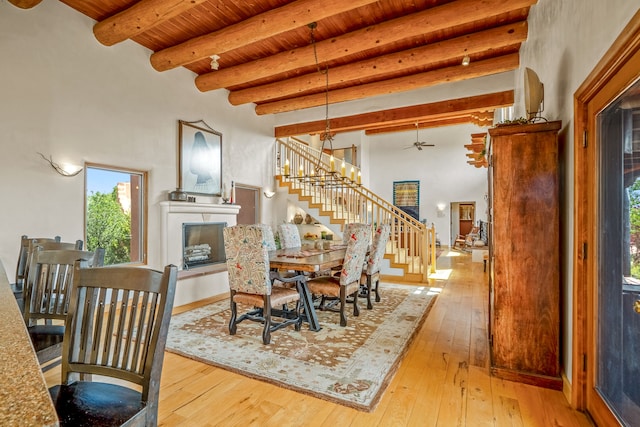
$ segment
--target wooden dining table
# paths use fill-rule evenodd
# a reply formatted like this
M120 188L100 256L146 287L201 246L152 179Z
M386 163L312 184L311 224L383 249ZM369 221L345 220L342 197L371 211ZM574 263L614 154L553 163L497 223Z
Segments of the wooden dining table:
M325 248L320 249L312 246L305 246L293 248L281 249L269 252L270 269L274 270L292 270L301 273L317 273L321 271L325 271L342 265L343 263L346 250L346 245L342 244L335 244ZM300 297L304 310L304 316L309 325L310 330L315 331L319 331L321 327L318 321L313 302L312 296L305 281L303 284Z

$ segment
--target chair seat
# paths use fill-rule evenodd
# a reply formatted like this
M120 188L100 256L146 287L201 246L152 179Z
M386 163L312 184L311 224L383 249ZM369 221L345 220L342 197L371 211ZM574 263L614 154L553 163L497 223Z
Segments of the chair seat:
M309 290L313 294L332 296L336 297L340 296L340 278L333 276L324 276L312 279L307 282ZM346 286L346 295L349 295L356 291L359 287L359 282L356 281Z
M271 291L270 301L272 307L276 307L285 304L299 300L300 296L296 288L290 288L274 286ZM247 304L256 307L263 307L264 303L263 295L237 292L233 298L235 302Z
M101 426L120 426L147 406L142 401L142 394L132 389L113 384L81 381L66 385L56 385L49 390L60 420L60 427L69 426L77 427L88 426L94 427Z

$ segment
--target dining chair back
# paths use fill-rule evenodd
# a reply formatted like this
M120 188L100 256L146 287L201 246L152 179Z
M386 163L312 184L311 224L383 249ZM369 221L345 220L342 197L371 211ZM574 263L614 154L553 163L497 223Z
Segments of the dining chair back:
M33 345L40 363L43 364L57 358L61 355L64 332L64 322L69 304L74 270L74 264L78 259L86 268L101 265L104 258L104 250L100 249L94 252L84 251L72 249L44 250L43 246L37 245L32 252L29 273L27 279L24 311L23 316ZM45 371L59 363L54 363L43 367Z
M231 316L229 322L229 329L230 335L235 335L237 328L237 324L247 319L265 324L262 333L263 344L270 344L271 333L289 325L294 325L296 330L300 330L302 319L300 315L300 299L301 285L305 278L303 274L285 278L279 276L278 280L288 283L295 283L295 287L272 286L275 272L270 271L268 253L263 234L263 228L253 225L237 225L224 228L223 233L230 290ZM281 322L272 321L272 308L286 305L295 302L296 306L294 313L289 313L291 318L283 317ZM238 303L245 304L253 308L238 317Z
M272 227L266 224L256 224L256 227L259 227L262 231L263 238L264 244L268 251L276 250L277 248L275 238Z
M61 236L56 236L52 238L30 238L26 235L22 235L19 254L16 269L14 288L14 293L18 291L22 293L22 288L24 283L25 275L27 268L29 256L29 250L32 242L38 243L42 243L50 241L53 242L61 242Z
M353 224L346 244L347 244L344 260L339 274L332 276L325 276L312 279L308 281L308 287L312 294L322 296L319 309L330 309L330 307L325 307L325 299L339 299L340 305L339 309L341 326L347 326L347 320L345 312L345 308L347 303L347 297L352 296L354 308L353 312L354 316L359 316L358 299L358 293L360 285L360 281L369 242L369 225L365 224Z
M282 248L288 248L301 247L302 244L299 232L297 227L295 224L285 223L279 225L280 240L281 242Z
M362 275L366 285L367 306L370 310L372 308L371 295L373 285L375 282L375 287L373 290L375 293L375 301L380 302L379 287L380 271L383 258L386 250L386 246L390 236L390 224L380 224L374 233L372 245L366 265Z
M81 268L80 262L76 262L74 268L72 293L66 320L61 371L61 384L49 389L61 426L136 425L157 426L160 381L165 347L174 299L177 276L177 267L169 264L161 271L140 267L115 267ZM98 380L98 376L119 380Z

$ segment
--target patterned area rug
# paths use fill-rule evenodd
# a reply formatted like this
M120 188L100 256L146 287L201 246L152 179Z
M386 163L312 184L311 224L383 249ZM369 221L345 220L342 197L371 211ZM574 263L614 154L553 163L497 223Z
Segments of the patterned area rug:
M318 332L311 332L305 322L299 333L291 326L272 333L270 345L263 345L261 335L262 325L248 320L239 324L235 336L228 334L229 302L225 300L173 316L166 346L169 351L261 380L364 411L373 410L394 374L408 346L435 301L437 293L428 288L384 283L380 285L381 301L371 310L366 310L366 299L360 299L360 317L354 317L349 309L347 327L339 327L339 313L318 310L318 316L322 329ZM246 308L239 306L239 313Z

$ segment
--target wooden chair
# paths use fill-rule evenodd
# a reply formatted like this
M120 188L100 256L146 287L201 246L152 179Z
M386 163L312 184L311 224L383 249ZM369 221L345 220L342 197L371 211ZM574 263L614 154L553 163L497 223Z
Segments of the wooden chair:
M261 228L253 225L238 225L224 228L223 232L229 279L230 293L231 315L229 322L229 329L230 335L235 335L238 323L248 319L254 321L264 323L262 338L265 345L270 343L270 337L272 332L293 324L298 332L301 326L302 318L300 314L300 295L302 283L306 280L304 275L298 275L291 277L279 277L276 272L270 271L268 253ZM272 319L272 307L285 307L293 301L296 305L294 311L286 311L282 321L276 323ZM254 308L238 317L237 303L246 304ZM293 288L282 286L273 286L273 280L276 276L278 281L296 284Z
M457 234L455 239L453 247L457 249L463 250L467 250L469 248L473 248L474 241L479 238L479 227L474 226L467 235Z
M167 265L163 272L141 267L118 267L82 268L78 261L74 267L73 290L66 320L62 362L62 383L49 389L61 426L111 426L130 425L157 426L160 380L166 341L174 298L178 267ZM118 379L117 384L100 381L98 376Z
M75 260L81 260L83 266L90 267L102 265L104 258L104 248L93 252L70 249L66 250L44 250L42 246L36 246L31 255L31 259L25 292L25 304L23 316L40 365L42 365L61 356L64 333L63 323L66 317L73 277L73 269ZM43 370L48 370L59 363L43 366Z
M279 227L280 239L282 248L286 248L301 247L302 245L300 235L297 226L294 224L280 224Z
M24 306L22 301L23 295L23 289L29 257L29 252L32 242L38 243L42 243L51 241L60 242L62 237L56 236L53 238L30 238L26 235L22 235L19 254L16 268L15 281L11 286L15 297L18 301L22 311Z
M24 315L25 305L24 300L27 290L25 289L28 285L28 276L34 250L37 246L42 250L82 250L83 244L82 240L77 240L74 242L61 242L57 236L54 238L44 238L28 239L28 243L26 244L25 259L25 266L21 269L22 287L21 295L16 296L19 308Z
M344 260L341 272L339 276L325 276L312 279L308 281L308 288L312 294L322 296L320 304L318 308L322 310L331 308L324 305L327 298L339 300L340 326L347 326L347 321L345 311L348 296L353 296L354 316L359 316L358 299L357 293L360 287L360 281L368 245L369 243L369 226L365 224L354 224L351 234L348 241Z
M381 224L378 227L373 237L372 247L367 261L361 276L361 284L363 280L366 285L367 308L372 309L371 296L373 283L375 283L375 288L373 289L375 293L375 301L380 303L379 284L380 269L386 248L386 246L390 236L390 225L386 224Z

